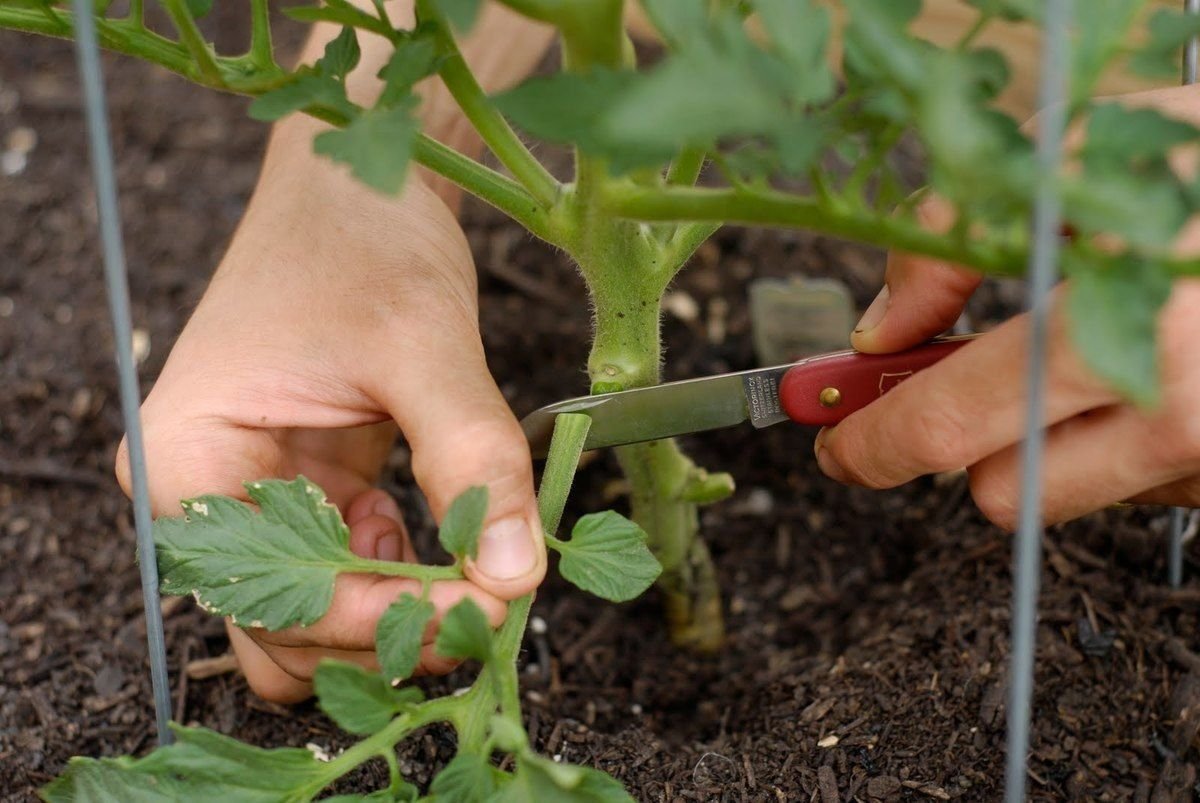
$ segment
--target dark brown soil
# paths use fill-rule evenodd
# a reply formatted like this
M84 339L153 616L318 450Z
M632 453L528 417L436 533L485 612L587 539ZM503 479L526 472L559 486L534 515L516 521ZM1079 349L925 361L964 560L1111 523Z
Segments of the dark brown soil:
M761 433L739 430L688 439L703 464L734 471L739 495L703 515L728 595L729 646L715 659L684 656L667 645L654 594L628 606L609 607L554 581L536 604L549 631L528 641L526 697L530 730L540 750L610 771L643 801L992 800L1001 792L1010 584L1008 538L976 514L960 477L923 480L890 494L845 489L821 477L811 456L812 431L784 427ZM72 54L69 45L0 32L0 142L19 126L33 129L39 139L22 174L0 178L0 785L4 800L27 800L72 757L146 751L152 744L152 717L129 508L109 474L120 426ZM1188 800L1193 796L1200 695L1200 659L1194 658L1200 581L1171 594L1162 587L1163 510L1094 515L1050 534L1046 547L1030 793L1037 800ZM144 65L108 58L108 75L137 324L152 344L141 373L148 388L219 257L252 187L266 128L245 118L243 100L213 95ZM564 261L485 209L469 208L468 227L481 271L485 330L494 371L518 413L582 389L586 327L580 285ZM670 377L752 367L744 287L753 275L841 275L864 305L880 279L880 255L799 233L730 231L721 235L679 285L701 305L699 321L666 320ZM166 620L178 720L205 724L257 744L343 746L344 738L308 704L289 711L255 699L236 673L183 682L179 667L227 650L222 627L187 603L168 603ZM454 751L450 733L433 728L402 748L401 767L423 783ZM581 471L574 514L614 504L614 464L604 456ZM410 488L405 452L398 448L388 486L405 497L427 547L430 522ZM353 781L368 790L383 770L374 766ZM1004 299L993 291L981 318L997 315ZM440 690L463 684L460 677L429 682Z

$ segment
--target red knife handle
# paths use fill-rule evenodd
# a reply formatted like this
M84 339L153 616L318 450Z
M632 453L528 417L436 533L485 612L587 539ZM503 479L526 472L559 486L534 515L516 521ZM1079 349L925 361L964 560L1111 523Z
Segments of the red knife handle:
M974 335L936 340L903 352L879 355L846 351L804 362L788 370L779 383L779 396L782 409L794 422L808 425L831 426L877 399L904 380L939 361L972 340Z

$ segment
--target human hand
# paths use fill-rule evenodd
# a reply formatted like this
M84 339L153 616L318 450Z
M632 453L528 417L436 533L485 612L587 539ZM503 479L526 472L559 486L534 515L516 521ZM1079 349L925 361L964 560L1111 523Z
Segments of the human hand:
M416 561L398 506L387 494L372 487L400 427L412 451L413 474L439 521L456 495L473 485L488 486L490 503L477 558L465 562L466 581L434 583L431 595L440 615L466 595L478 602L495 626L504 618L505 602L534 590L544 575L546 560L534 493L530 453L520 428L488 372L479 334L474 266L464 236L447 206L415 177L398 200L377 195L331 164L310 158L314 123L299 117L279 125L256 194L226 256L142 408L154 515L179 515L179 500L208 492L245 498L243 481L304 474L324 488L351 528L351 548L357 555L388 560ZM373 628L380 614L404 592L420 593L420 581L365 575L340 575L327 616L313 626L274 632L229 626L231 642L253 690L266 699L288 703L311 695L311 676L320 658L331 656L375 667ZM425 672L447 672L454 664L432 653L436 620L427 633L420 665ZM130 491L124 443L116 465L123 489ZM280 145L291 136L301 147Z
M1054 293L1047 357L1047 438L1044 462L1043 507L1047 522L1064 521L1121 501L1200 506L1200 363L1193 352L1200 339L1200 319L1193 313L1200 301L1200 280L1179 280L1158 321L1162 400L1157 410L1143 410L1126 403L1086 367L1070 341L1064 310L1065 284ZM1019 502L1019 445L1024 433L1026 372L1030 323L1022 314L891 390L887 395L818 436L815 447L820 468L834 479L875 488L892 488L921 475L967 467L973 499L989 519L1008 530L1015 526ZM981 279L965 268L895 253L889 259L884 288L851 336L854 347L868 353L887 353L913 346L951 327ZM1193 90L1148 92L1126 99L1196 123L1200 113ZM954 212L936 200L921 209L933 230L949 229ZM1176 250L1192 255L1200 249L1200 231L1191 225L1182 234Z

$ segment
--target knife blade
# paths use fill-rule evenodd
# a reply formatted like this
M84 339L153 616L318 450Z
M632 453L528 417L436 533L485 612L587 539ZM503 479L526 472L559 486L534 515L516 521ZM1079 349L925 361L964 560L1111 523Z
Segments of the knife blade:
M790 364L666 383L649 387L570 399L535 410L520 422L535 458L545 458L557 414L582 413L593 418L584 448L588 450L655 440L734 426L747 421L757 429L790 420L803 425L831 426L883 395L905 379L934 364L975 338L976 334L941 338L902 352L880 355L847 350L813 357Z

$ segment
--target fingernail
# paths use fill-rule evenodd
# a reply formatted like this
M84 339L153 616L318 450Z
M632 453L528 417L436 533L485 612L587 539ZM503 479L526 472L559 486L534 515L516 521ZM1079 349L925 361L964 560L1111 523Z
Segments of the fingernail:
M824 446L826 430L820 430L814 444L814 450L817 462L822 472L827 476L839 482L846 482L847 474L836 460L829 449Z
M890 302L890 288L885 284L877 296L869 306L853 331L857 334L864 333L876 327L882 321Z
M480 537L475 565L479 571L497 580L509 580L523 576L533 570L537 563L536 548L528 521L520 517L512 517L494 523L485 528Z
M382 536L376 541L375 548L375 556L377 560L397 562L401 560L403 556L403 544L400 534L387 534Z
M379 498L372 507L372 514L381 515L397 521L401 521L401 512L397 504L390 494L388 494Z

